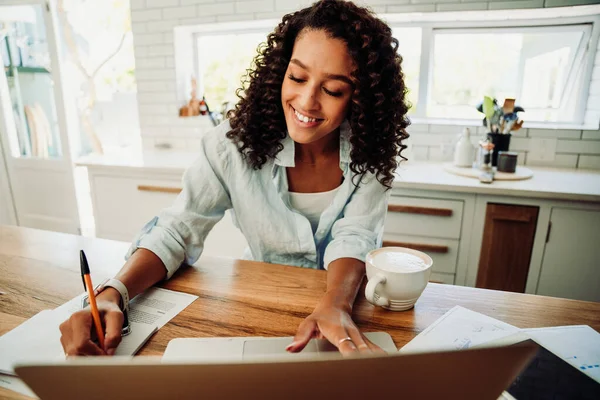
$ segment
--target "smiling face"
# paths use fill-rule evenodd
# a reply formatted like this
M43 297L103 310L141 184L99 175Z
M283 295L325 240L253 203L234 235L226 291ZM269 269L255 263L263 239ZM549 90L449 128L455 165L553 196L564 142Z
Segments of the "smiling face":
M289 135L296 143L305 144L315 142L337 129L346 117L353 89L351 74L354 68L354 64L343 41L336 39L330 38L326 32L321 30L303 30L296 39L291 57L282 86L281 99Z

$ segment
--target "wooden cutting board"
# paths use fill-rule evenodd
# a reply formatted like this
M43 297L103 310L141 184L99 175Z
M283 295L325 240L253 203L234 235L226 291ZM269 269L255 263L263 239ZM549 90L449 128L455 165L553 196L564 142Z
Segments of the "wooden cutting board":
M494 176L494 180L523 180L531 178L533 175L533 171L525 167L517 166L515 173L497 172L495 166L494 169L495 174ZM448 163L443 166L446 171L453 174L461 176L469 177L478 179L481 173L480 169L465 167L457 167L452 164Z

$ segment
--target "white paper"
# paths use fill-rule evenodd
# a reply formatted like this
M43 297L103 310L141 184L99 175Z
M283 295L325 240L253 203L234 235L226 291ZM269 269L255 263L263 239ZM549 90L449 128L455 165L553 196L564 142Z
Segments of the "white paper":
M0 373L14 375L13 365L17 361L55 361L60 359L64 359L64 353L60 341L60 332L58 327L68 316L63 319L60 318L60 313L56 313L52 310L43 310L14 329L0 337Z
M455 306L423 331L407 344L399 350L403 353L422 352L466 349L511 335L521 330L511 325L468 309L459 306Z
M600 334L590 327L583 325L578 325L574 326L564 326L545 328L525 329L522 331L539 344L547 349L596 381L600 383Z
M57 361L65 358L60 339L59 325L67 319L72 313L81 309L83 294L70 300L54 310L45 310L37 314L0 338L0 373L14 375L13 366L17 363L21 364L42 361ZM196 296L159 288L152 288L130 301L130 315L131 333L123 338L114 355L130 356L135 354L158 328L164 325L197 298Z
M17 377L3 374L0 374L0 386L8 389L22 394L35 399L39 398L35 394L22 380Z
M148 324L155 325L160 329L174 317L199 297L197 296L180 292L159 288L150 288L145 292L135 297L130 304L130 321L132 324Z

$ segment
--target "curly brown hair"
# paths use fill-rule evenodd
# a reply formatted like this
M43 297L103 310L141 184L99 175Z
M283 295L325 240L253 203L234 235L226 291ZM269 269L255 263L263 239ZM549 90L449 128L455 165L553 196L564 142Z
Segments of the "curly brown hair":
M326 31L330 37L344 41L356 66L352 76L354 86L347 118L352 131L350 139L352 146L350 168L357 176L367 172L376 174L377 180L387 187L391 187L398 164L397 156L406 161L401 153L407 146L401 142L409 137L405 129L410 123L406 116L409 106L405 98L407 91L401 66L402 58L397 52L399 41L392 37L391 28L373 14L370 10L342 0L322 0L309 7L284 16L281 22L259 47L253 69L248 71L243 80L243 87L236 92L240 100L230 114L231 131L226 133L253 168L259 169L283 149L281 141L288 134L281 99L282 85L296 38L305 29Z

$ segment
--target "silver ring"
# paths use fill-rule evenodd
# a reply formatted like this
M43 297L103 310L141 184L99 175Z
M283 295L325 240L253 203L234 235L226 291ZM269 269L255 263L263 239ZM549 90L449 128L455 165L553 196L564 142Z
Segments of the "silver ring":
M352 342L352 339L350 337L346 337L338 341L338 347L344 342L348 341Z

